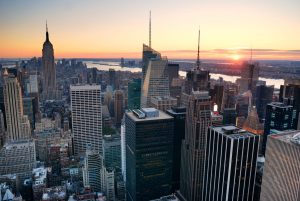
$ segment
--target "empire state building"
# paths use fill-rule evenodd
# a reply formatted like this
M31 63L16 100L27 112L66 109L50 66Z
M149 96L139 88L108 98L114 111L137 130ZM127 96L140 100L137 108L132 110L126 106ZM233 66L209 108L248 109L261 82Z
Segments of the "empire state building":
M43 45L42 54L42 61L43 81L43 89L42 96L44 100L55 99L56 95L56 69L54 59L54 51L53 46L49 39L48 28L46 23L46 40Z

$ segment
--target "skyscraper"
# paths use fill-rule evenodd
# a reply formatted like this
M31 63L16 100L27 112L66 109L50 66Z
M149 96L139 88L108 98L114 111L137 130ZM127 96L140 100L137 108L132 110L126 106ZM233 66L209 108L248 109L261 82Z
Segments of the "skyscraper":
M35 168L36 162L36 154L35 145L34 141L30 140L18 140L14 141L8 142L0 149L0 175L12 174L16 174L19 178L21 183L26 179L31 178L32 174L32 169Z
M256 86L255 103L257 110L258 115L260 120L264 119L265 118L266 108L267 104L271 103L273 98L274 86L258 85L260 86Z
M4 96L4 100L6 115L7 130L7 134L8 140L30 139L31 135L30 123L27 116L23 114L23 104L20 84L15 76L11 74L8 74L6 70L3 76L4 76L4 91L3 89Z
M293 106L296 111L296 118L294 119L293 126L294 129L300 129L300 117L299 119L300 113L300 81L296 79L295 80L291 79L292 80L285 80L285 84L280 86L280 94L279 99L282 103L286 98L288 100L289 104Z
M96 192L101 192L101 170L103 167L103 159L97 151L96 152L89 148L87 148L84 160L84 166L82 171L83 175L83 182L84 186L89 186Z
M265 154L266 147L268 136L271 132L271 129L274 129L280 131L288 130L293 128L293 119L296 118L296 113L294 109L293 110L293 106L278 102L273 102L269 104L268 104L266 108L266 114L264 128L264 134L262 146L262 153Z
M158 96L170 96L169 80L168 63L167 58L163 58L160 53L156 51L151 48L151 13L150 11L149 30L149 46L143 44L143 48L142 69L142 77L141 100L141 107L150 107L151 97Z
M141 94L141 79L139 78L137 79L133 79L128 85L128 109L138 109L140 108Z
M190 201L198 201L200 200L203 188L203 180L205 157L206 140L207 130L211 123L211 104L210 97L207 91L192 91L189 100L187 108L186 121L185 134L185 138L182 142L181 158L180 183L180 194L185 200Z
M80 154L85 153L87 146L91 145L92 149L99 153L102 153L102 113L101 106L100 85L71 85L70 88L71 103L72 119L72 129L74 137L74 150L75 154Z
M210 78L209 71L204 71L206 70L201 69L200 52L200 31L199 29L198 38L198 51L196 64L196 68L187 72L186 76L186 80L185 82L183 91L182 96L182 102L186 107L188 104L189 96L191 95L193 91L209 91L210 89Z
M166 113L174 118L174 132L173 161L173 165L172 174L173 172L172 181L172 191L174 192L179 189L180 183L180 174L181 154L181 148L182 140L184 139L185 135L185 126L186 112L186 108L184 107L176 106L178 107L173 107L169 110L166 111Z
M121 90L116 90L114 94L114 112L115 122L117 126L120 126L121 125L121 121L123 117L124 111L123 103L124 101L123 91Z
M259 67L258 63L255 63L251 61L249 62L244 62L241 67L241 79L238 80L240 88L239 93L241 94L249 90L253 93L251 94L255 94L256 85L259 77Z
M153 108L144 108L141 110L133 110L133 112L127 112L125 116L126 144L126 180L127 200L134 201L147 201L171 193L172 183L173 144L173 125L174 127L173 117L166 114Z
M145 73L145 77L143 81L142 89L141 94L141 107L148 107L150 106L151 98L155 96L170 96L169 84L168 69L168 62L166 58L162 59L163 58L154 58L156 59L151 59L147 62L148 64L147 69Z
M103 155L104 163L105 167L110 168L114 168L116 171L121 172L121 140L120 135L104 135L103 138Z
M299 184L300 176L300 144L299 131L294 131L290 132L284 132L280 134L269 135L266 152L266 158L262 180L261 194L260 201L298 201L300 198L300 193L299 195L300 188Z
M47 24L46 25L46 39L43 45L42 54L42 59L43 87L43 96L42 96L45 100L50 99L54 99L56 95L56 70L54 58L54 51L53 46L49 39L49 36Z
M209 128L207 136L207 142L205 152L205 161L204 178L203 194L202 201L213 201L222 200L243 201L247 200L252 201L253 199L256 170L259 142L259 136L249 132L240 129L234 126L229 126L213 127L213 126Z
M109 69L109 84L112 88L114 91L116 89L116 85L117 81L116 78L117 80L116 75L116 71L113 69Z

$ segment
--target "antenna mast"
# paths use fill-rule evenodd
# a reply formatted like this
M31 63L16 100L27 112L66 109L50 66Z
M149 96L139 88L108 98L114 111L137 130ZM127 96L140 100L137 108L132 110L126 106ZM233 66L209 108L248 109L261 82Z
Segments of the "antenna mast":
M151 11L150 9L149 23L149 46L151 49Z
M197 63L197 69L200 70L200 29L199 27L198 38L198 49L197 56L197 60L196 65Z

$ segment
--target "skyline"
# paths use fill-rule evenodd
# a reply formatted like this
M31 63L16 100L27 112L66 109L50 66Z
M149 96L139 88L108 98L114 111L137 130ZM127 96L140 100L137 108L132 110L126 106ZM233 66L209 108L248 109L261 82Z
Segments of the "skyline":
M68 0L44 2L33 0L24 2L20 1L14 2L5 0L0 2L0 45L0 58L20 58L41 57L41 44L45 41L46 19L48 24L50 39L54 47L55 58L141 58L142 43L148 44L148 31L149 11L152 11L152 47L171 59L196 59L197 53L197 35L199 24L201 28L201 42L200 46L202 59L220 59L245 60L250 58L250 49L253 48L253 59L276 59L299 60L300 56L300 15L297 10L300 6L300 1L292 0L282 2L278 0L274 1L268 0L263 4L256 0L251 2L230 0L225 2L211 1L168 1L160 2L156 0L145 2L120 1L100 2L94 0L84 1L72 1Z

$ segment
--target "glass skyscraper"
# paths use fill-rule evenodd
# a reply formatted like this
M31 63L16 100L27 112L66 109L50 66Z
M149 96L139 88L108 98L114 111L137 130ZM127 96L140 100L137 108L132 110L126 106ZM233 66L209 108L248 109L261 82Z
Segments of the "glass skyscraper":
M173 146L173 131L174 121L172 117L164 113L153 108L145 108L141 110L134 110L131 112L127 112L125 116L126 146L126 178L127 200L130 201L148 201L171 193L172 183Z

